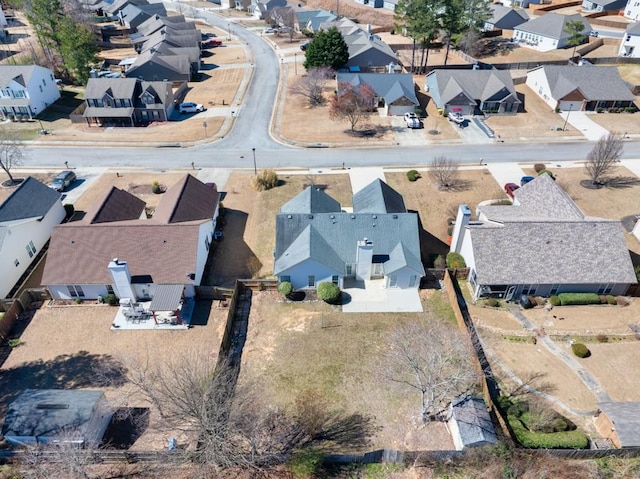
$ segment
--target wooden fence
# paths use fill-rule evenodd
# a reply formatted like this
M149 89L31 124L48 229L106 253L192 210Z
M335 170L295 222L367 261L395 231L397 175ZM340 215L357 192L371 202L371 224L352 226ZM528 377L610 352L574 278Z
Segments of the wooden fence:
M254 291L277 291L278 282L274 279L243 279L239 280L244 286Z

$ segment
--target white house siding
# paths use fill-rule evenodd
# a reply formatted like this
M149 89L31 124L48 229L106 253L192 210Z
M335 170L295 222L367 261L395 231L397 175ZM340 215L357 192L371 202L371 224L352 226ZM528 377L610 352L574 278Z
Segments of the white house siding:
M49 239L54 226L58 225L65 218L65 211L61 202L56 202L44 218L40 221L33 219L14 222L5 236L0 252L0 268L2 272L0 276L0 297L4 298L10 291ZM26 246L32 241L36 251L31 258L27 252ZM16 259L20 263L15 266Z
M155 294L156 285L153 283L132 283L133 290L135 294L138 299L145 298L152 298Z
M339 285L342 289L342 277L344 273L340 272L340 273L330 270L330 269L314 260L308 259L283 272L279 273L279 280L282 281L282 276L289 276L294 289L315 289L320 282L326 281L331 282L333 275L339 275ZM308 287L308 277L311 275L315 276L315 287Z
M545 52L561 48L566 44L566 40L559 41L554 39L537 34L529 33L516 29L515 28L513 35L513 39L518 41L520 46L532 49L541 52Z
M451 432L451 436L454 443L454 446L457 451L462 451L464 447L462 440L460 436L460 433L457 421L452 418L447 423Z
M637 221L632 231L632 233L639 241L640 239L640 220L638 221Z
M537 94L554 110L557 105L557 101L552 97L549 84L542 68L538 68L527 73L526 85Z
M584 102L582 101L578 101L574 100L572 101L560 101L558 104L559 109L564 112L567 111L582 111L584 106Z
M624 16L634 21L640 21L640 0L629 0L624 10Z
M409 268L405 267L392 273L385 277L385 284L387 288L397 288L401 289L418 288L420 283L420 274L413 270ZM395 286L390 286L392 277L394 278L396 282ZM413 286L410 286L412 279L414 283Z
M626 33L623 36L620 46L618 54L620 56L632 58L640 58L640 35L633 35Z
M106 285L82 284L81 286L84 296L79 299L88 300L97 300L98 297L106 295L107 293ZM53 299L69 300L77 298L71 296L66 285L49 285L48 287Z
M39 66L35 66L28 85L24 87L13 80L4 90L0 90L0 106L2 106L3 115L10 114L26 114L34 116L40 113L60 98L60 93L51 70ZM3 106L3 99L8 99L21 98L23 94L18 92L23 92L28 100L28 106L24 107Z
M391 2L384 2L383 4L383 8L388 9L386 10L394 11L396 7L396 4Z
M591 12L599 12L603 11L603 9L602 5L598 5L595 3L588 0L584 0L582 4L582 8L584 11Z
M185 276L188 273L195 273L194 281L198 286L201 282L205 266L207 261L210 248L207 244L211 245L213 241L213 235L215 224L215 220L213 221L204 223L200 225L198 234L197 253L195 269L194 271L185 272Z

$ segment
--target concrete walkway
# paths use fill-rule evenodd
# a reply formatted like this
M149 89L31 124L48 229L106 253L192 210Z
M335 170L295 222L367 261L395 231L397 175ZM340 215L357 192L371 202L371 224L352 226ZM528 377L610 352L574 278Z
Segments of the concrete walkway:
M503 187L507 183L514 183L519 186L521 177L526 175L525 171L521 168L520 164L516 162L508 163L493 163L485 161L487 167L500 186Z
M378 178L386 182L383 167L357 167L355 168L350 168L349 173L352 189L352 193L353 195Z
M596 377L586 370L582 366L576 358L569 354L547 336L537 336L537 344L541 344L559 359L568 367L575 372L588 389L593 393L598 402L609 402L613 400L607 393ZM536 329L535 325L528 320L516 306L510 306L509 312L523 327L529 331L534 332Z
M590 141L598 141L603 136L607 135L610 132L590 119L587 114L583 112L572 111L570 112L561 112L559 113L562 118L579 131Z
M343 313L359 313L363 312L378 313L417 312L423 312L422 304L417 288L399 289L401 288L384 288L384 279L375 279L377 280L359 281L349 281L344 284L343 294L344 302L342 306Z
M635 175L640 178L640 162L636 161L628 160L621 160L621 165L628 169L630 171Z

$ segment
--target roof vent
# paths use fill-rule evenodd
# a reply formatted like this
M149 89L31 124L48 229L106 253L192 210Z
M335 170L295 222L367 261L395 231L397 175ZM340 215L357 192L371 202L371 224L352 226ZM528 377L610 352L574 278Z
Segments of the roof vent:
M288 219L292 219L292 215L290 214L288 215L287 216Z
M393 219L398 219L398 215L397 214L393 214Z
M335 219L335 215L331 214L333 215L330 215L331 220L332 219Z
M377 219L377 215L373 214L375 215L372 215L373 220L374 219Z
M311 214L309 214L308 217L309 219L313 219L314 216Z
M351 217L351 219L355 219L356 217L356 216L352 214Z

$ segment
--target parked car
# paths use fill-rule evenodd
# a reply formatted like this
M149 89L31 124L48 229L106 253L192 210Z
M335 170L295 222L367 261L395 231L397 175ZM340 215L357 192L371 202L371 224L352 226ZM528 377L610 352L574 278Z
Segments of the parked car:
M265 28L263 31L264 34L273 33L275 32L274 28L268 27L269 28Z
M222 41L212 38L211 38L201 42L202 48L207 48L218 47L222 45Z
M532 176L523 176L520 181L520 186L523 186L528 183L534 180L536 178Z
M306 42L300 45L300 49L303 51L307 51L306 50L310 42Z
M416 129L421 127L421 123L418 117L415 113L411 112L408 112L404 114L404 119L408 128Z
M76 174L72 171L67 170L58 174L52 181L50 187L60 192L66 191L77 179Z
M450 111L447 116L449 120L454 122L455 123L460 126L464 124L465 120L464 117L460 111Z
M520 187L514 183L508 183L504 185L504 189L508 196L512 198L513 200L515 190L519 189Z
M213 239L218 241L223 239L223 232L220 230L215 230L213 235Z
M206 110L206 109L202 104L198 104L191 102L184 102L179 105L179 109L180 113L184 114L187 113L193 113L202 112Z
M589 35L592 37L598 38L597 37L599 36L599 32L597 31L591 31Z

